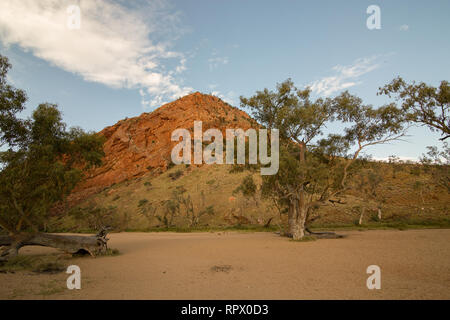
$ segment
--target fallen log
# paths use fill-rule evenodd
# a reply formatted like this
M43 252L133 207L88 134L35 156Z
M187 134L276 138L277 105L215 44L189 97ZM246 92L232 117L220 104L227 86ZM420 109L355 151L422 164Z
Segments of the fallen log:
M4 246L0 254L0 261L5 261L14 257L17 256L19 249L25 246L33 246L31 245L50 247L62 250L62 251L73 254L82 252L87 253L93 256L106 252L108 239L106 237L107 233L107 229L103 228L97 235L90 236L68 235L64 235L44 233L22 234L10 236L0 236L0 246Z

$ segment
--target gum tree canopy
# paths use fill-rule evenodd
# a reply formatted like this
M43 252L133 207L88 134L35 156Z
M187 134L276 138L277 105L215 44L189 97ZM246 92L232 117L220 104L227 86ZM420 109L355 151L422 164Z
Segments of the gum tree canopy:
M70 252L82 250L95 254L106 247L106 234L103 230L96 236L89 237L81 236L65 236L49 234L42 232L48 219L51 207L68 195L82 176L82 170L88 166L99 165L103 156L103 138L93 133L86 133L78 128L67 129L61 118L61 114L56 105L42 104L35 109L29 119L21 119L16 116L25 109L26 95L24 91L12 87L7 81L7 73L11 66L7 58L0 55L0 205L0 228L4 232L0 237L0 261L9 259L17 255L20 248L27 245L38 245L54 247Z
M439 87L433 87L422 82L418 83L413 82L409 84L400 77L397 77L388 84L379 89L378 95L386 95L390 97L395 97L397 101L401 103L401 107L406 115L406 119L410 122L426 126L432 131L436 131L442 135L441 140L443 141L450 138L450 120L449 116L450 98L450 85L448 81L441 81Z

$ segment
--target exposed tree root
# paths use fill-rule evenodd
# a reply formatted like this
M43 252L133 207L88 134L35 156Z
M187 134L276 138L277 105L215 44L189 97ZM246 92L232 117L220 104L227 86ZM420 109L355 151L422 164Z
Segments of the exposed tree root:
M334 232L314 232L309 229L310 228L305 228L305 229L309 234L314 236L318 238L328 238L332 239L337 238L342 238L345 236L337 234Z

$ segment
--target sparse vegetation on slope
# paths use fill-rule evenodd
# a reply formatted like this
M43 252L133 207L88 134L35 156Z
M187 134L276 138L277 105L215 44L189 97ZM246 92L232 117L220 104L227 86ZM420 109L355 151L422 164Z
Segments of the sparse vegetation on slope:
M225 230L258 231L283 231L288 215L268 200L258 199L258 207L253 198L234 192L249 172L228 173L232 167L216 165L198 167L178 165L157 177L150 174L134 180L117 184L89 198L72 210L84 212L91 217L84 215L55 218L49 228L59 231L84 232L95 229L95 224L102 223L113 226L116 231L166 231L183 232ZM371 187L365 184L367 188L360 188L361 179L358 173L351 177L351 189L348 194L339 198L339 202L330 202L320 209L320 217L311 224L311 229L320 230L324 228L335 229L393 229L450 227L450 194L433 182L433 173L419 163L397 163L398 168L394 168L392 164L362 160L357 163L363 172L376 172L380 175L378 183ZM201 215L196 225L191 225L192 217L180 201L181 209L173 218L172 225L167 226L156 217L169 212L165 206L165 202L171 199L176 189L184 188L183 197L189 196L196 213L213 205L213 213ZM422 191L413 187L418 178L430 187ZM183 176L177 180L171 180L170 173L183 170ZM258 173L253 175L257 188L261 188L261 178ZM152 188L148 189L144 183L151 180ZM364 206L365 212L360 225L361 210ZM272 217L269 227L263 227ZM381 219L377 218L381 209ZM397 173L393 179L393 170ZM371 193L375 187L375 195Z

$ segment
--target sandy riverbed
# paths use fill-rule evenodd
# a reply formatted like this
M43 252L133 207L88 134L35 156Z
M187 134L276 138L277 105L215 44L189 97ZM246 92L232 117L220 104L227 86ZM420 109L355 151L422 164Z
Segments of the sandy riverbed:
M71 291L65 287L68 275L64 273L53 275L20 272L13 274L0 274L0 299L316 299L450 299L450 230L426 230L390 231L351 231L339 232L348 236L343 239L328 239L309 242L294 242L270 233L191 233L187 234L165 233L123 233L110 235L110 247L120 249L121 255L113 257L71 259L70 263L80 266L82 274L82 289ZM378 265L381 269L381 290L368 290L366 286L366 268L370 265ZM55 252L51 249L30 247L22 249L22 254L39 254L45 252Z

